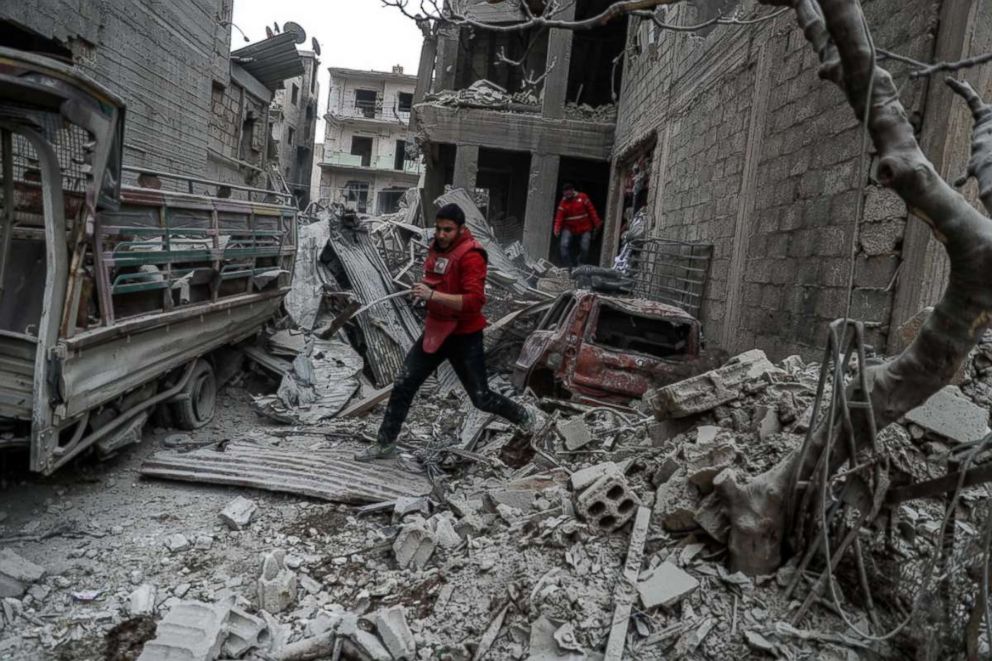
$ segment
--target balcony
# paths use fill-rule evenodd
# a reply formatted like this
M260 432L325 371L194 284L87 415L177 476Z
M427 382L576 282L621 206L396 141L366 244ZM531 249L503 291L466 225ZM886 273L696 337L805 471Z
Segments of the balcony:
M391 156L383 156L375 158L367 159L362 156L342 153L325 154L320 164L323 167L337 167L361 170L373 170L391 172L398 174L421 175L424 166L419 161L407 160L403 162L404 168L400 170L395 168L395 158Z
M329 110L328 119L353 119L377 122L383 122L409 124L411 114L411 110L401 111L394 108L388 108L384 109L380 106L354 105Z

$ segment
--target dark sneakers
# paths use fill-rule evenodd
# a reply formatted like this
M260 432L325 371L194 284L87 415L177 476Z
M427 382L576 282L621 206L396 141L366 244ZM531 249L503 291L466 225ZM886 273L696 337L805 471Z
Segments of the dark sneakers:
M398 450L396 444L385 445L373 444L363 452L355 455L354 460L360 462L371 462L379 460L385 460L395 458L398 454Z

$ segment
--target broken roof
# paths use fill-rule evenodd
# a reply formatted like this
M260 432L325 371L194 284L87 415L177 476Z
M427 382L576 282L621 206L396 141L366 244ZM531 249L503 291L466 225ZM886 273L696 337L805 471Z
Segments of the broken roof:
M285 32L231 52L231 57L246 71L256 78L271 91L281 88L284 80L302 75L305 71L300 54L296 48L296 34Z

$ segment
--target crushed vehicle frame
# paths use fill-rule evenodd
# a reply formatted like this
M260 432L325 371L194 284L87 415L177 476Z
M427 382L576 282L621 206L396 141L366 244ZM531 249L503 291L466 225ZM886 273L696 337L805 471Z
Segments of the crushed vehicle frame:
M104 454L138 438L143 424L158 405L168 404L182 428L201 426L212 416L215 387L212 358L217 350L255 334L277 309L290 286L296 243L296 212L286 196L270 191L144 170L144 187L122 185L127 169L122 166L125 106L120 99L70 66L43 56L0 47L0 327L0 447L29 446L31 469L48 474L94 444Z
M527 339L514 366L513 383L519 389L531 388L539 396L561 396L565 392L577 397L619 403L641 397L649 388L674 382L692 375L700 369L700 324L695 318L679 308L643 299L613 297L585 290L564 292L556 300Z

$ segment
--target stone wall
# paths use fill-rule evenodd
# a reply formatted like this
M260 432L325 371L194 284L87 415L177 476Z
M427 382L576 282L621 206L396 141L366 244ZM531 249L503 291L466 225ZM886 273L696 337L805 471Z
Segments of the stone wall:
M229 28L220 24L231 19L232 0L182 0L170 3L150 0L104 0L86 3L75 0L38 0L32 2L0 1L0 17L62 43L73 52L73 58L81 70L123 98L127 105L125 140L125 164L201 176L206 172L212 82L228 84Z
M759 346L777 359L794 352L819 359L829 321L844 316L848 298L851 246L861 185L858 175L863 135L839 89L817 78L817 59L790 14L753 26L717 26L703 35L668 32L653 35L648 27L630 26L632 53L626 63L616 139L613 192L605 252L609 259L616 244L620 208L617 178L627 157L654 135L653 164L649 205L655 237L713 243L714 253L701 315L707 339L732 351ZM854 268L851 316L869 322L869 341L884 349L907 214L903 204L890 193L868 186ZM940 3L931 0L865 0L866 11L877 45L921 60L932 60ZM912 81L904 86L903 103L922 119L926 82ZM695 25L697 8L681 6L667 12L666 22ZM747 0L741 4L747 17L771 12Z

